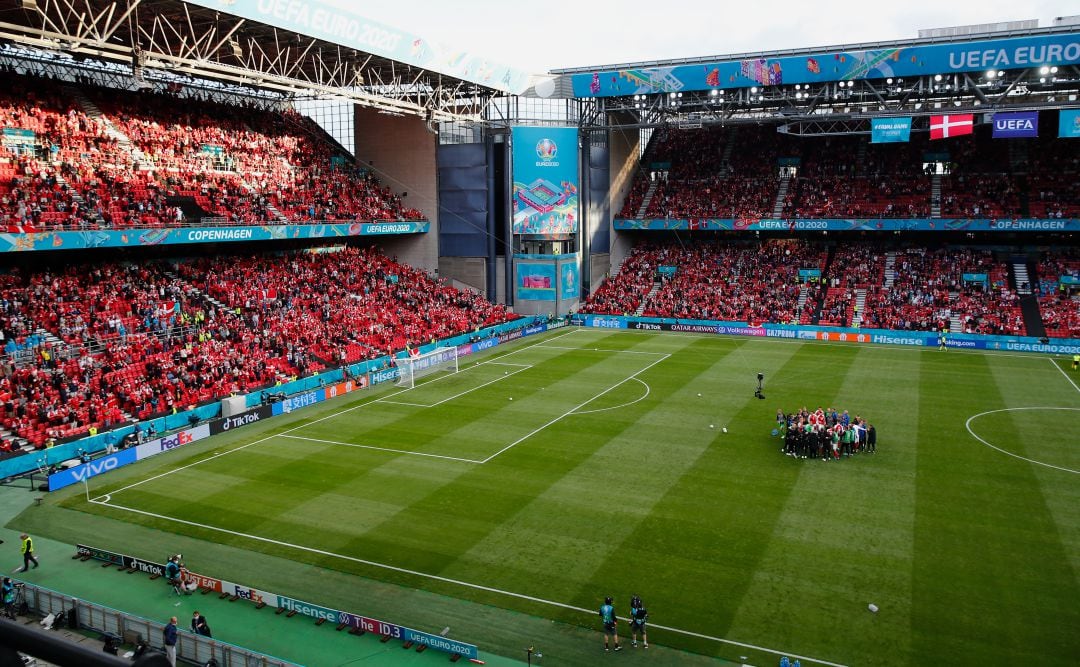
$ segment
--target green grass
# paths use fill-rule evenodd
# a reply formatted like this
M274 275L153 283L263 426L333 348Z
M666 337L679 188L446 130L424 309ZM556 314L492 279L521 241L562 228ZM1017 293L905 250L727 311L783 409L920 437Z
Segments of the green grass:
M655 625L843 664L1075 664L1080 638L1080 474L1076 413L1080 408L1079 377L1045 357L566 329L542 340L528 339L469 361L461 372L398 394L389 386L251 427L93 480L89 492L114 506L87 502L82 489L66 491L43 533L133 552L132 543L183 543L188 558L208 573L364 613L366 603L325 570L355 575L357 592L374 579L556 621L548 635L517 638L495 630L459 637L488 651L517 656L522 642L557 645L567 625L596 626L590 611L611 594L624 614L632 592L643 596ZM775 410L833 405L867 417L879 429L879 453L826 464L783 457L771 432ZM210 551L219 545L315 565L299 580L280 581L273 571L231 572L198 561L200 544ZM775 664L769 652L654 627L651 641L725 659ZM757 371L766 374L765 402L753 399ZM1043 466L991 449L967 432L968 418L972 429L983 441ZM567 655L563 663L587 664L586 654Z

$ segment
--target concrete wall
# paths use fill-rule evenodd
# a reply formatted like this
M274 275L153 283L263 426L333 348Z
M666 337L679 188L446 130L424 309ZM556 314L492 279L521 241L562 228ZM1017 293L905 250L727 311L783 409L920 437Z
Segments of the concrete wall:
M639 164L639 155L640 133L636 130L614 131L609 133L609 145L611 192L611 210L613 216L618 214L638 172ZM611 234L610 265L613 273L629 253L632 245L626 236L612 229ZM601 283L593 282L594 291ZM594 276L599 267L594 266L592 272ZM619 121L619 117L613 117L614 123Z
M399 195L408 193L403 199L405 205L421 210L432 224L427 234L380 238L380 245L388 255L395 256L400 261L433 274L438 271L439 263L436 152L436 136L428 131L422 119L410 116L391 116L358 106L355 111L356 154L358 162L373 169L383 185Z
M486 293L487 278L486 265L486 259L482 257L439 257L439 276L457 281L475 290Z

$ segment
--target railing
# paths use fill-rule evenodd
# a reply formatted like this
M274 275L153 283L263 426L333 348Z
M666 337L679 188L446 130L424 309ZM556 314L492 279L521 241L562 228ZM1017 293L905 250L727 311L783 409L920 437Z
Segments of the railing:
M60 231L81 232L104 231L124 231L131 230L191 228L247 226L259 226L268 225L279 226L285 224L303 226L311 225L368 223L374 224L411 223L427 222L424 218L376 219L352 219L297 221L291 219L287 223L277 219L270 219L243 221L231 221L221 216L196 218L152 224L136 223L123 226L111 226L83 221L75 224L59 223L39 223L32 226L38 232L47 231L51 232Z
M27 583L23 588L26 603L32 613L42 616L63 611L70 615L73 609L78 628L116 636L128 643L137 644L140 638L147 641L152 647L162 648L162 632L164 624L136 616L101 605L72 597L56 591ZM297 667L294 663L221 641L182 631L178 633L177 657L199 664L205 664L212 658L222 665L242 667ZM23 652L34 653L22 647Z

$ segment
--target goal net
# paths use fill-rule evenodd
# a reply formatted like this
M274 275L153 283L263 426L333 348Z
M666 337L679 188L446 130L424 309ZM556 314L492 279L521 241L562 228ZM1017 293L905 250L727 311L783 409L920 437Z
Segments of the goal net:
M396 359L396 363L400 371L396 384L403 387L414 388L417 379L439 372L455 373L459 371L457 348L452 346L436 349L424 354Z

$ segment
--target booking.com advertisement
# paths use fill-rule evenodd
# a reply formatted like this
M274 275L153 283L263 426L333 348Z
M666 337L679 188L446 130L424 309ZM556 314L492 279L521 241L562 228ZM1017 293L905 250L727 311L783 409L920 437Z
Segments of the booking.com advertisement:
M548 236L563 236L577 233L579 221L578 128L536 127L514 127L512 131L513 209L513 233Z

